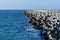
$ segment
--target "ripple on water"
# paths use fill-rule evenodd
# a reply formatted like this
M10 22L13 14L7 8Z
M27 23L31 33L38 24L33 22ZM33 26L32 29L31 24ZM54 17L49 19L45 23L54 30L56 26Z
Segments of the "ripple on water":
M14 14L14 17L11 13L11 15L5 16L4 15L1 17L0 18L0 40L44 40L40 38L42 37L40 35L39 37L40 31L38 30L33 28L33 25L32 25L28 23L27 22L28 18L24 16L20 16L20 14L16 14L18 15ZM22 14L21 13L21 15L22 15Z

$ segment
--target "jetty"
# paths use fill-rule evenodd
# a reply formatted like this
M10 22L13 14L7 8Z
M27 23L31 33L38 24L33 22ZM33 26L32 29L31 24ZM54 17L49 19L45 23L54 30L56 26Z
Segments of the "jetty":
M30 19L28 21L32 24L33 24L35 29L37 29L42 30L41 35L43 35L46 39L47 40L60 40L60 11L54 10L26 10L24 13L24 15L28 17Z

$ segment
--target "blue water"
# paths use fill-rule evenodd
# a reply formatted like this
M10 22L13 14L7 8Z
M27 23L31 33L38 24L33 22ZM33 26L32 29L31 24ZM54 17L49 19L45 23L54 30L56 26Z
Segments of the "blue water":
M34 29L32 24L28 23L28 19L25 15L24 17L24 11L26 10L0 10L0 40L43 40L39 34L40 34L40 30Z

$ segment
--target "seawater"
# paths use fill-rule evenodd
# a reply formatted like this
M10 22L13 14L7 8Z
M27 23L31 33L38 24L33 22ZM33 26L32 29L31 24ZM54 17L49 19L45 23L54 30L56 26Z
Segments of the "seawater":
M40 30L34 29L32 24L28 23L28 19L25 15L24 17L24 11L26 10L0 10L0 40L43 40L39 34L40 34Z

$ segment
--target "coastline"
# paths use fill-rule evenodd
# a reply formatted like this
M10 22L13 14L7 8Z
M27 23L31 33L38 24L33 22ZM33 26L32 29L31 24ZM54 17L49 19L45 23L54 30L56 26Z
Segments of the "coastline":
M28 21L33 24L35 27L34 28L39 29L43 31L40 33L46 37L47 40L59 40L60 39L60 35L59 32L60 32L60 27L57 26L58 25L60 26L60 12L59 11L55 11L55 10L28 10L24 13L26 17L27 16L30 19ZM54 22L58 20L59 22L56 22L56 24ZM54 32L59 31L57 33ZM55 35L53 35L54 33ZM58 34L58 36L56 34ZM59 19L59 20L58 19ZM56 26L56 27L55 27ZM58 28L57 27L58 27ZM57 36L57 37L56 36Z

